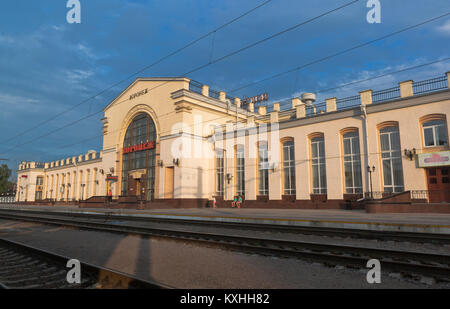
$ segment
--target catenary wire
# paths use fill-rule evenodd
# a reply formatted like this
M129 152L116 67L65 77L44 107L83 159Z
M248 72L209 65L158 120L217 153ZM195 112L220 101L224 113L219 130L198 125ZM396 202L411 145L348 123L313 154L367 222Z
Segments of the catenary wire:
M188 48L193 45L212 34L214 34L218 31L224 28L242 18L246 16L256 10L268 4L274 0L268 0L253 8L237 17L213 30L206 34L201 36L182 47L176 50L161 58L149 65L148 65L136 72L106 88L75 105L49 118L26 130L21 132L16 135L1 142L0 145L4 144L37 128L78 107L101 95L124 82L137 75L151 68L169 58Z
M230 91L230 93L234 93L238 91L260 83L282 76L286 74L301 70L314 64L328 60L332 58L349 52L366 46L385 39L390 37L401 33L415 28L428 23L432 22L450 15L450 12L442 15L426 20L417 24L413 25L383 36L373 40L365 42L332 54L310 62L296 67L273 75L251 83L241 86Z
M276 37L298 28L306 24L351 5L361 0L354 0L331 10L325 12L315 17L309 19L303 22L297 24L265 38L250 44L225 55L214 60L210 61L191 70L181 75L185 76L205 68L206 67L224 60L236 54L244 51ZM103 109L99 111L81 118L70 123L62 127L53 130L40 136L36 137L29 141L21 144L20 146L33 142L63 129L73 125L81 121L96 115L104 111ZM168 83L169 81L160 84L150 89L149 91L164 85ZM1 153L3 154L7 153L17 147L14 147Z

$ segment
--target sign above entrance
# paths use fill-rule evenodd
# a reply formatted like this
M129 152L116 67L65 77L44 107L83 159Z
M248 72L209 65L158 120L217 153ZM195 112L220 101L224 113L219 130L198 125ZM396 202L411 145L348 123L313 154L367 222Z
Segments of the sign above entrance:
M137 145L126 147L123 148L123 154L132 153L132 152L141 151L149 149L153 149L155 146L155 142L153 141L149 142L148 142Z
M145 89L131 95L130 94L130 98L129 99L131 100L135 98L148 93L148 88Z
M418 163L419 167L431 167L442 166L446 166L450 165L450 151L444 151L442 152L438 152L419 154L418 157Z
M268 93L265 93L255 96L248 98L250 97L246 97L241 100L243 105L249 105L247 104L252 103L256 104L261 103L268 100Z

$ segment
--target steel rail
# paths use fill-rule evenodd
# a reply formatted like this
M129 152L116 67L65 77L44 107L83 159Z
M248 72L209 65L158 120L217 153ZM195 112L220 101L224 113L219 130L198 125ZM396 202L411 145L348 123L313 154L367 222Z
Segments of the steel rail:
M116 225L112 223L68 219L6 214L0 212L0 217L17 220L28 221L50 224L76 227L84 229L98 230L119 233L132 233L149 236L166 237L174 239L192 241L221 247L234 250L265 255L273 255L285 257L293 257L311 261L334 265L342 265L352 268L366 268L367 261L374 258L379 259L383 268L390 271L402 273L406 276L430 276L441 281L450 281L450 255L435 254L407 251L401 251L353 246L293 241L278 239L272 239L187 231L134 226L125 224Z
M421 243L450 244L450 235L433 233L417 233L398 231L385 231L321 227L295 226L280 225L260 223L245 223L203 220L195 219L196 220L167 218L141 217L123 214L106 213L104 214L94 213L90 214L75 212L54 212L38 211L34 210L30 211L26 211L18 209L0 209L0 214L13 212L22 214L32 214L48 216L49 215L83 218L106 220L119 220L162 223L206 226L245 230L272 231L287 233L325 236L336 237L350 237L355 238L384 240L403 241Z
M80 261L82 282L79 284L69 284L66 280L66 274L68 270L66 264L71 258L57 254L18 242L0 238L0 289L23 288L61 288L68 289L72 288L115 289L169 289L169 286L159 283L146 280L140 279L132 275Z

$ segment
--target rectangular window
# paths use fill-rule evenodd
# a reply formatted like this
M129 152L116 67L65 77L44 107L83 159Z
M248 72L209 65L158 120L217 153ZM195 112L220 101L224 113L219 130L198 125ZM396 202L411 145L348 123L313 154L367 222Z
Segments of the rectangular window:
M324 137L318 137L311 140L311 155L312 171L313 181L312 194L327 194L326 171L325 152Z
M295 175L295 160L294 141L290 141L283 143L283 162L284 184L284 195L295 195L296 191L295 182L296 184Z
M362 193L362 183L361 166L360 155L359 136L358 132L350 132L343 135L343 145L344 157L343 155L344 165L345 188L346 194L358 194Z
M448 145L447 129L446 124L444 120L436 120L434 121L430 121L423 124L423 131L424 141L425 147L429 147L444 146Z
M91 174L90 170L87 170L87 179L86 188L87 186L86 191L86 195L85 199L89 198L90 196L90 188L92 184L91 181Z
M222 150L217 150L216 153L216 195L219 196L224 196L224 151Z
M76 172L74 172L73 181L73 189L72 187L73 193L73 197L71 198L76 199L77 189L77 176Z
M258 191L260 196L268 195L269 193L268 167L268 148L267 143L261 143L259 146L259 151L258 170L259 178L258 176L259 184L259 189Z
M36 191L35 194L35 201L38 201L42 200L42 191Z
M403 192L404 188L401 153L400 140L399 134L398 127L394 126L390 126L380 130L380 135L381 157L383 170L384 190L386 192Z
M236 156L236 195L243 196L245 196L245 159L244 148L243 146L239 146L237 147Z

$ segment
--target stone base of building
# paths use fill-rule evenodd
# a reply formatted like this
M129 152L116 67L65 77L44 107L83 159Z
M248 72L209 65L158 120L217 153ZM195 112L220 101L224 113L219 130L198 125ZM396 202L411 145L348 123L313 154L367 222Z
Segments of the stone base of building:
M346 209L347 203L343 200L328 200L319 202L310 200L295 200L291 201L275 200L245 200L241 206L241 208L260 209ZM232 208L232 201L216 201L216 208Z
M79 202L75 201L56 201L44 200L40 200L42 201L26 202L21 201L19 202L15 202L15 203L23 205L38 206L77 206Z
M411 198L411 194L410 190L405 192L399 193L383 198L379 200L371 201L367 201L364 203L365 207L367 213L450 213L450 203L428 203L427 200L413 199Z
M371 203L367 203L365 207L367 213L450 213L450 203L441 203L437 204L423 203Z
M156 199L152 201L141 201L136 197L120 197L111 201L106 197L92 197L87 200L79 202L79 208L99 208L122 209L154 209L209 208L213 207L212 202L207 199ZM288 201L284 200L278 200L259 199L255 200L247 200L243 202L241 208L262 209L349 209L364 209L364 206L358 203L341 200L292 200ZM232 208L232 201L226 201L216 198L216 208Z
M259 197L255 200L245 200L241 206L244 209L321 209L364 210L368 213L450 213L450 203L426 203L425 201L411 200L409 192L401 193L375 201L370 201L360 202L348 200L329 200L325 198L317 198L309 200L298 200L283 197L283 200L270 200L265 197ZM212 201L207 199L156 199L152 201L140 201L137 196L121 197L111 200L105 196L96 196L83 201L57 201L21 202L21 204L39 206L77 206L81 208L127 209L180 209L213 208ZM216 197L216 207L224 209L232 207L232 201L224 201L220 197Z
M134 197L120 197L111 201L109 201L107 197L93 197L85 201L80 201L79 206L81 208L99 208L122 209L170 209L193 208L205 208L209 206L209 199L156 199L152 201L140 201L137 197L133 196Z

